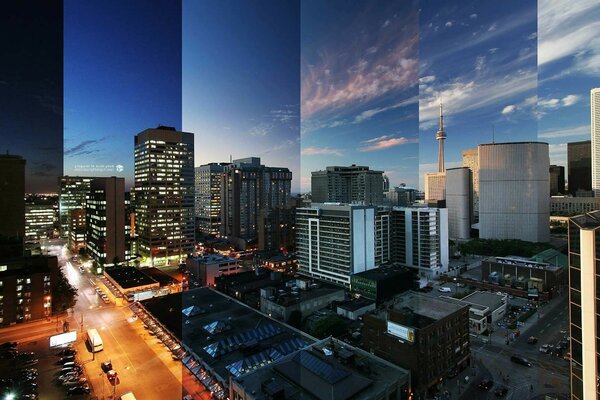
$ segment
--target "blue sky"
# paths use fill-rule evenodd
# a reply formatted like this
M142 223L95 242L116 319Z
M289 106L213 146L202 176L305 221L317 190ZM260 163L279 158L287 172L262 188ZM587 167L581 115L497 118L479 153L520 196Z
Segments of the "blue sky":
M124 176L129 187L133 180L133 151L134 135L147 128L166 124L181 129L181 5L167 0L149 2L141 0L122 2L114 0L103 2L101 7L98 3L68 0L64 4L64 175ZM116 171L115 165L123 165L123 171Z
M183 1L183 129L195 133L196 165L212 162L227 162L231 155L234 159L255 156L261 157L263 163L270 166L289 167L293 174L292 191L299 192L300 142L299 98L300 94L300 7L298 1L263 0L252 2L229 0Z
M332 165L367 165L373 169L382 170L389 176L392 184L417 185L418 169L418 15L417 2L403 1L331 1L303 0L301 6L302 36L301 40L302 188L309 191L311 172Z

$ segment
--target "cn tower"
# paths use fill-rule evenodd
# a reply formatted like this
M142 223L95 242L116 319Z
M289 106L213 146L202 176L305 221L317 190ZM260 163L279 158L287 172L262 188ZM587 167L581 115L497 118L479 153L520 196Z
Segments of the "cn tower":
M439 144L438 159L438 172L441 173L445 172L444 157L444 141L446 138L446 134L443 128L443 109L442 102L440 99L440 109L439 124L439 128L436 134L436 141L437 139Z

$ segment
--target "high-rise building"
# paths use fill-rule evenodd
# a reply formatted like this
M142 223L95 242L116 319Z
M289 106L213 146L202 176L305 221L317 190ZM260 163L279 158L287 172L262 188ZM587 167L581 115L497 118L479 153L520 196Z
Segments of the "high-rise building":
M288 207L286 208L263 209L259 211L258 224L257 223L258 247L258 251L295 251L295 217L296 207Z
M352 204L353 203L368 205L379 205L383 204L383 171L378 171L370 170L368 166L358 166L354 164L348 167L342 166L328 166L325 170L312 172L311 181L312 201L316 203L335 202Z
M135 222L138 253L143 257L149 258L152 265L166 265L171 258L179 260L193 250L195 241L194 230L194 134L177 131L171 127L160 126L156 128L146 129L135 136L135 149L134 153L135 173L134 191L135 195Z
M251 157L242 159L233 160L232 164L226 166L221 179L221 234L233 238L239 239L244 242L257 237L259 211L265 209L284 208L288 206L290 200L292 173L288 168L261 166L260 158Z
M0 257L5 256L9 257L22 255L25 232L25 159L19 156L5 154L7 155L0 155L0 186L2 189L0 199Z
M384 193L389 191L390 189L390 181L388 176L387 175L383 175L383 191Z
M467 167L459 167L446 170L447 181L446 204L448 211L448 231L450 239L466 240L470 238L471 218L471 199L472 187L471 189L472 179L471 170Z
M297 256L301 273L307 275L349 286L352 274L376 268L379 264L387 262L390 254L389 221L388 211L372 206L345 204L333 204L323 203L304 208L298 208L296 215L296 236Z
M86 237L86 209L79 208L70 210L68 231L69 233L68 241L71 252L77 254L81 249L86 247L85 241Z
M29 196L26 202L25 209L25 241L38 241L41 239L51 238L53 236L55 227L58 221L58 205L55 200L57 198L52 198Z
M399 186L393 188L389 191L385 193L385 204L388 206L406 206L410 205L416 201L418 196L418 190L410 187Z
M126 245L126 227L124 178L110 177L106 178L96 178L90 182L90 191L87 197L86 208L86 245L88 253L96 263L97 270L95 272L100 273L103 267L113 266L128 260L130 255Z
M449 258L448 239L448 210L444 208L420 207L393 207L391 213L390 227L391 245L391 261L418 270L419 276L428 280L448 271Z
M425 201L438 201L446 199L446 172L439 172L435 173L427 173L425 176Z
M533 242L548 242L550 238L549 229L549 144L538 142L515 142L506 143L482 144L478 146L480 167L479 178L480 189L479 208L479 237L486 239L516 239Z
M568 189L568 193L574 196L579 196L584 193L591 192L592 188L592 173L591 140L567 143Z
M598 246L600 242L600 210L570 218L569 225L569 302L571 354L570 375L571 399L580 400L597 399L600 394L599 386L600 382L599 370L600 360L600 347L597 340L598 332L598 324L600 312L597 307L600 302L600 288L598 284L600 280L600 270L596 267L600 262L600 252Z
M209 235L218 235L220 230L221 220L221 177L224 171L224 167L230 163L209 163L195 168L195 213L198 229L203 233Z
M591 90L590 97L590 104L591 108L590 112L591 116L591 142L592 174L592 188L595 197L600 197L600 88L595 88Z
M92 177L66 176L59 177L60 194L59 192L59 215L63 238L68 236L70 210L76 209L85 208L86 202L86 197L89 192Z
M549 174L550 172L550 195L555 196L561 194L565 194L565 170L563 166L554 165L550 165Z
M472 221L475 223L479 221L479 154L478 149L470 149L462 151L462 166L467 167L471 170L472 182L471 207L472 217Z

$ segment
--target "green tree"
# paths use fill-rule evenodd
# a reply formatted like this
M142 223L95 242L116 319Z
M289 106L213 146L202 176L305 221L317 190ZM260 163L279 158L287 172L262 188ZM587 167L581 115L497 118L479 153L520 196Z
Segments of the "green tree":
M74 307L76 303L77 289L70 284L67 279L62 270L58 270L52 277L51 285L52 301L52 309L54 314L62 313L68 309Z
M314 336L321 339L331 336L339 336L345 332L346 327L343 319L337 315L330 315L315 323L311 333Z

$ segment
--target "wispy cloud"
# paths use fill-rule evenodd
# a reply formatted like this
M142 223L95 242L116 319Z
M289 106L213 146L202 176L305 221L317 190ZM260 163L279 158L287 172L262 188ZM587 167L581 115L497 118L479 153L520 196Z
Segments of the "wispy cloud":
M251 128L248 133L253 136L256 136L263 137L267 135L272 131L273 127L273 125L269 123L262 122L257 125Z
M343 155L342 151L337 149L334 149L326 147L322 148L316 147L309 147L302 149L301 154L301 155L306 156L330 155L334 155L340 157Z
M412 138L400 137L392 135L384 135L366 140L360 143L363 145L359 148L359 151L364 152L368 152L388 149L389 148L412 143L418 143L418 138Z
M89 140L85 140L68 149L64 150L64 155L69 157L73 156L90 154L94 153L99 152L99 149L95 149L92 147L106 139L104 137L99 139Z
M548 139L568 137L577 136L590 136L590 126L586 124L587 125L581 125L563 129L555 130L551 130L539 133L538 137L542 139Z
M370 119L376 115L387 111L403 107L412 104L417 104L419 100L418 101L418 96L414 96L410 98L385 107L379 107L363 111L358 115L354 118L353 123L357 124Z
M298 116L296 111L290 107L285 108L276 110L270 110L270 114L273 120L273 121L281 123L286 123L297 120Z

